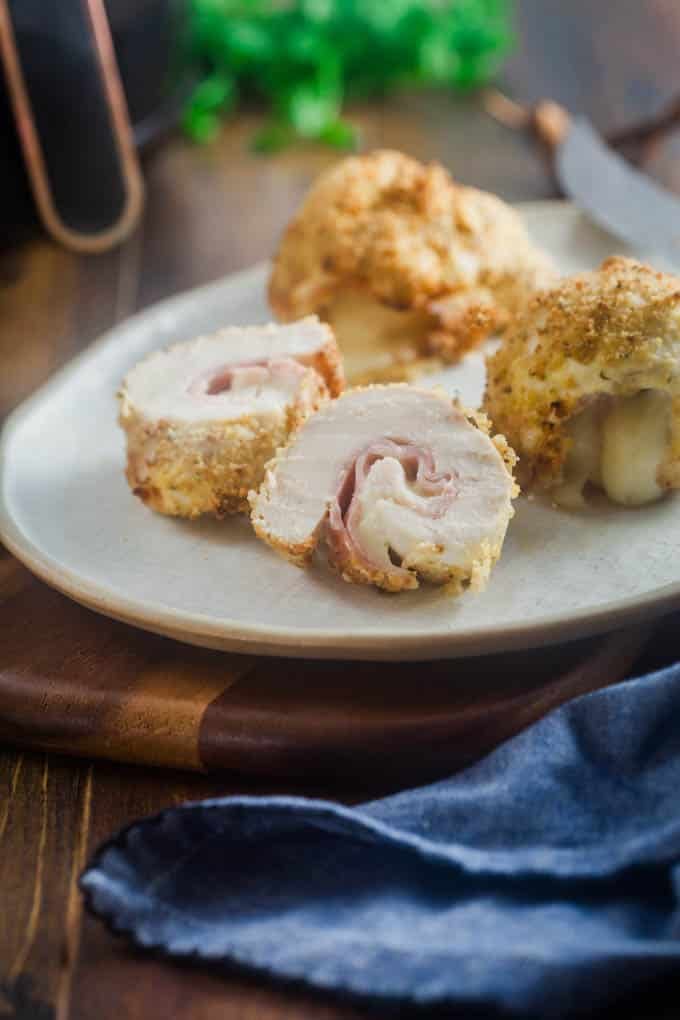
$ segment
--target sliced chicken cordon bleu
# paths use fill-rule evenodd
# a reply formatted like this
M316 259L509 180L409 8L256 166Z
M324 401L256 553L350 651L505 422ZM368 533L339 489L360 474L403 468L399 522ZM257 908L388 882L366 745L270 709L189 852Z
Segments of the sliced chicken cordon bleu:
M420 578L436 583L454 582L454 587L483 587L490 570L500 554L517 489L511 472L516 458L502 437L489 438L486 420L468 415L441 392L394 384L352 389L308 418L268 466L262 487L250 496L252 524L258 536L296 564L306 565L320 540L325 538L330 563L349 581L368 583L390 591L417 588Z
M598 270L564 279L558 286L537 296L489 362L485 409L496 427L506 435L520 457L522 483L547 490L555 503L572 509L584 506L590 491L601 490L615 503L634 507L657 500L669 490L680 488L680 277L656 271L636 261L614 256L604 262Z
M318 178L285 233L273 265L269 289L270 303L277 316L285 322L313 312L332 325L345 359L349 381L393 379L400 369L410 379L410 369L429 356L452 362L493 332L506 326L536 287L554 278L554 270L546 255L532 243L517 212L494 195L455 183L440 164L424 165L398 152L381 151L345 159Z
M165 514L192 518L204 514L220 515L247 510L247 493L262 481L265 465L294 429L329 396L337 396L345 386L342 365L331 330L312 316L288 325L232 327L151 354L128 373L120 393L120 421L127 438L127 478L132 491L153 509Z

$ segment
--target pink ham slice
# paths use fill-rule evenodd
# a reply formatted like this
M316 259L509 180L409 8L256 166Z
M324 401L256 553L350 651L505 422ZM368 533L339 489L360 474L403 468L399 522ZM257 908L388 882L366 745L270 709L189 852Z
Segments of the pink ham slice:
M291 442L270 465L259 493L251 493L252 521L258 535L289 558L300 564L307 562L322 535L326 538L330 562L349 580L370 583L395 591L418 586L418 577L432 581L483 584L502 547L516 488L510 471L514 458L501 437L493 440L443 394L401 385L358 388L322 408L301 427Z
M290 382L299 383L306 371L305 366L293 358L277 358L248 361L212 369L192 380L187 391L194 397L216 396L236 390L255 389L264 385Z
M418 501L418 510L423 516L435 519L442 517L448 511L456 497L455 476L449 472L437 473L431 451L407 442L398 442L385 438L372 443L358 455L341 480L336 498L330 505L326 535L332 559L337 566L354 561L362 561L368 571L372 566L370 554L362 546L358 525L362 510L361 497L372 468L382 458L391 458L400 464L406 478L411 485L413 495ZM409 585L413 576L396 561L392 572L395 578L400 577ZM392 560L399 559L392 549L389 554Z

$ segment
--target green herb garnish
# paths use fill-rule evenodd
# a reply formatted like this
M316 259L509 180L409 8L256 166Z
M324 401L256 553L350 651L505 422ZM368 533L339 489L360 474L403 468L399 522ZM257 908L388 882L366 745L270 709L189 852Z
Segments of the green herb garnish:
M489 79L512 44L510 0L287 0L189 0L188 53L199 80L182 117L186 132L197 141L208 141L217 134L222 116L235 110L240 100L253 99L265 105L271 117L253 141L256 151L273 152L299 139L314 140L345 150L356 145L356 131L340 116L346 100L383 96L405 88L451 87L466 91Z

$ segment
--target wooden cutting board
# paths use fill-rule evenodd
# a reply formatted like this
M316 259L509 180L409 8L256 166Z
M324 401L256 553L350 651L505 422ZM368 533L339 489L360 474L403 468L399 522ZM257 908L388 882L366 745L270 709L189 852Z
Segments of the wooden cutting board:
M413 783L449 772L476 758L568 698L624 678L649 635L649 629L632 628L625 633L536 651L433 663L382 664L247 658L189 647L130 628L81 608L36 580L0 547L0 740L18 745L150 765L202 770L229 769L276 776L357 777Z

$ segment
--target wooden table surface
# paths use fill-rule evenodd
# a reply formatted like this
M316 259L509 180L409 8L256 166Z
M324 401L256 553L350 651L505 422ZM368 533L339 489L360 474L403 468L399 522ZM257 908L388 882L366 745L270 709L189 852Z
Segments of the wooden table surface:
M293 784L200 776L67 759L0 748L0 1016L34 1020L169 1020L173 1017L333 1020L367 1015L367 1010L240 978L219 979L194 968L175 966L136 955L83 914L75 878L97 844L129 820L189 798L228 793L290 791ZM177 138L156 152L147 163L148 203L141 228L121 249L100 257L77 257L38 237L0 249L0 419L49 375L105 329L155 300L246 266L269 255L282 228L315 174L336 157L328 151L307 148L272 158L255 158L247 149L255 118L244 118L226 128L217 145L198 149ZM525 0L519 3L519 45L503 77L504 87L526 102L550 95L576 112L586 112L605 130L651 114L680 87L680 4L675 0ZM529 142L488 119L475 98L419 96L402 98L356 111L365 147L394 146L425 159L440 158L460 180L496 191L509 200L550 197L553 184ZM0 605L30 587L34 593L23 623L32 640L40 643L40 585L0 546ZM680 190L680 153L677 135L648 153L647 168L668 185ZM357 800L370 790L320 788L311 782L296 791ZM87 629L92 617L83 610L80 626ZM0 614L0 668L3 662L2 618Z

